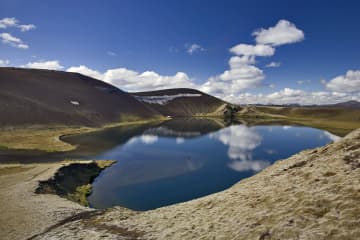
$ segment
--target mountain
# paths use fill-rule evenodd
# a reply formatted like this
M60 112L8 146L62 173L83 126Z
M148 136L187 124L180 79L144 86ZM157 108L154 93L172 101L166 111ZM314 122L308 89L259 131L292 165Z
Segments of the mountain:
M108 123L157 117L160 114L146 104L137 100L131 95L113 86L101 81L76 73L72 73L59 71L15 68L0 68L0 126L32 125L34 124L75 125L96 126Z
M177 117L202 116L223 116L224 110L228 103L227 103L222 100L202 92L194 89L184 88L179 88L175 89L170 89L154 91L144 92L136 92L131 94L137 99L145 104L149 107L166 116Z
M343 102L335 104L329 105L327 105L333 107L346 108L351 108L360 109L360 102L354 100L350 100L350 101Z

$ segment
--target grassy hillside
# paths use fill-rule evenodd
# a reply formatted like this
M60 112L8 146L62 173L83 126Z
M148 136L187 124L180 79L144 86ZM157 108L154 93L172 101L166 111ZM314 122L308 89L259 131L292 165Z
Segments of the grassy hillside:
M13 68L0 68L0 127L8 126L31 125L72 125L91 126L124 121L130 121L156 117L160 114L137 100L129 94L120 90L113 86L101 81L76 73L46 70Z
M253 106L249 107L244 107L241 111L237 113L237 118L241 118L250 119L254 121L278 121L282 123L289 123L310 126L325 129L338 135L343 136L355 129L360 127L360 109L355 108L327 107L285 107L263 106Z
M176 89L170 89L146 92L140 92L132 93L138 100L157 111L166 116L179 117L202 116L223 116L223 110L227 103L222 100L199 91L194 89L180 88Z

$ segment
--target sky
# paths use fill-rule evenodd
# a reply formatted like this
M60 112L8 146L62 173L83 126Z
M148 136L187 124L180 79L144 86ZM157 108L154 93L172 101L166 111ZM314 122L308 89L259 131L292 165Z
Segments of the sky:
M0 66L49 69L83 73L112 84L126 91L143 91L179 87L188 87L197 89L235 103L312 104L325 104L360 99L360 33L358 25L360 21L360 1L310 1L246 0L240 1L170 0L72 1L8 0L0 0Z

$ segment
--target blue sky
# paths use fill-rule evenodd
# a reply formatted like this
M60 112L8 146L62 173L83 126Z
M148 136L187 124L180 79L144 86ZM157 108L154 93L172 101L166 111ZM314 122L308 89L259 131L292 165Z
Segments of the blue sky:
M35 1L2 0L0 4L0 64L6 66L38 67L81 72L111 83L125 90L134 91L183 86L194 87L235 102L276 102L283 103L307 101L312 102L333 102L360 98L360 60L360 32L358 26L360 19L358 12L360 5L357 1L319 1L227 1L139 1L53 1L49 2ZM272 48L275 52L266 56L262 53L244 53L243 49L234 53L229 49L240 44L261 45ZM234 56L247 58L247 62L235 66L229 66L229 60ZM255 40L260 35L271 41ZM273 61L276 67L265 67ZM257 30L263 34L254 35Z

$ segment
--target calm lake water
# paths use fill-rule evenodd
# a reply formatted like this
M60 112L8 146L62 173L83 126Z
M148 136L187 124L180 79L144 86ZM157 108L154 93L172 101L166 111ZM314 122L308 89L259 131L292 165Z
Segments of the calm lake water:
M282 126L260 126L248 127L244 125L234 125L222 128L213 123L192 121L186 123L177 121L163 125L150 127L95 156L96 159L113 159L117 161L113 166L103 171L100 176L96 178L93 184L93 192L88 198L90 205L96 208L105 208L117 205L136 210L147 210L190 200L223 190L228 188L242 179L253 175L270 165L276 160L286 158L302 150L324 145L340 138L325 131L306 127ZM116 138L113 132L109 131L93 138L97 139Z
M64 153L49 153L24 151L0 150L0 163L7 162L24 162L59 161L65 159L91 159L118 160L115 164L103 171L95 180L93 184L93 192L88 198L90 205L96 208L105 208L117 205L136 210L147 210L193 199L227 189L240 180L252 176L277 160L286 158L302 150L324 145L340 138L325 131L308 127L290 126L259 126L233 125L226 127L216 121L206 120L184 119L182 120L171 120L160 124L144 125L135 125L124 127L117 127L98 132L64 137L63 140L78 146L76 150Z

